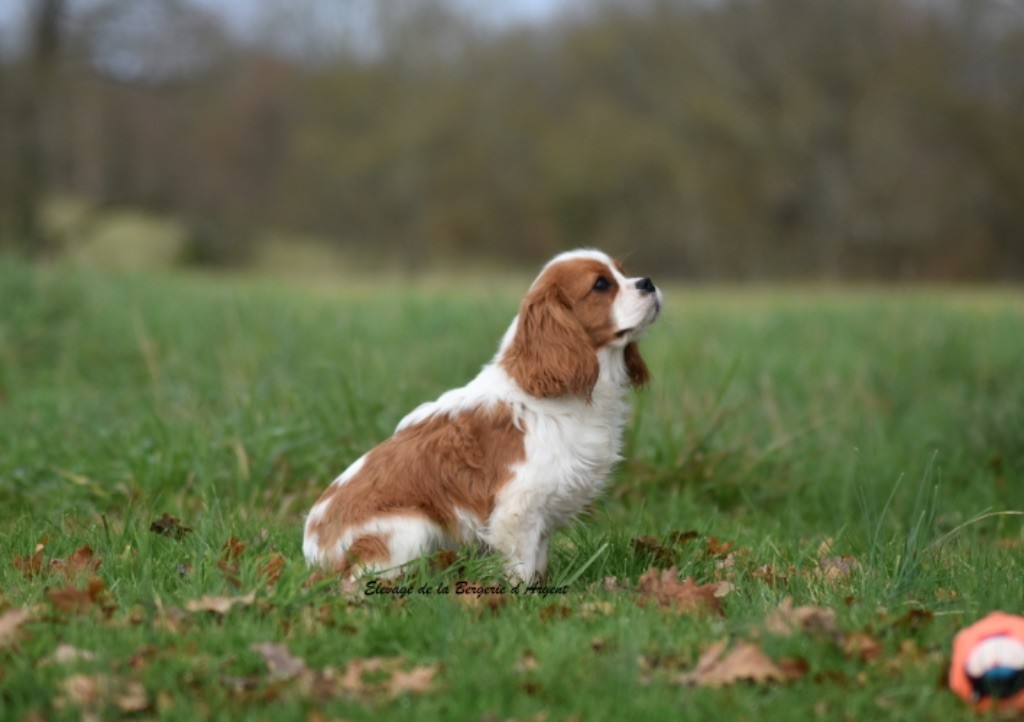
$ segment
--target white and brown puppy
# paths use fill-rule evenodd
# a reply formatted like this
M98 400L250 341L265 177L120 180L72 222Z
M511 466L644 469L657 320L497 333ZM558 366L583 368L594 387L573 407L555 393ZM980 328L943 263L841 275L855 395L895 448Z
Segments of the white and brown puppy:
M639 387L648 380L648 371L636 343L661 311L662 295L649 278L627 278L619 264L600 251L582 250L561 254L548 263L528 291L493 360L471 382L415 409L400 422L394 435L357 460L329 486L310 511L305 526L303 550L307 561L356 576L367 572L396 575L407 562L438 549L482 542L504 556L510 576L527 581L546 573L549 535L603 491L610 468L620 458L621 434L628 410L624 397L628 386Z

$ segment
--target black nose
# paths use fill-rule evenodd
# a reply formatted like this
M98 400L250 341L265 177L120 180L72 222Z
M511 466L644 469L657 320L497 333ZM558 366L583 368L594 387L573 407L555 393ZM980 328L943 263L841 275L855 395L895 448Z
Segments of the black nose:
M655 286L649 277L646 277L641 279L636 282L636 288L641 291L649 293L652 293L656 291L656 287Z

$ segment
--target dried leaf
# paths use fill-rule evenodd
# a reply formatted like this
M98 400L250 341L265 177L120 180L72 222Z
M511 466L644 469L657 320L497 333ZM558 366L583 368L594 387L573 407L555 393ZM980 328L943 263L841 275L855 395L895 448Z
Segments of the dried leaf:
M825 581L834 583L843 581L849 578L852 574L854 570L858 568L859 564L853 556L847 555L842 556L826 557L819 559L816 575Z
M687 530L683 531L676 530L669 532L667 537L669 542L674 546L679 546L699 537L700 533L694 530Z
M828 579L839 579L849 577L858 565L857 559L850 555L842 555L844 556L826 557L819 561L819 567L823 575Z
M674 550L669 548L655 537L646 535L636 537L632 539L631 544L637 555L650 557L655 566L666 567L676 564L676 554Z
M456 564L459 560L459 556L455 551L446 549L436 552L430 559L430 565L432 569L440 571L448 569Z
M75 674L67 677L60 683L60 695L57 706L62 708L70 704L89 710L98 709L112 702L122 713L135 713L147 710L151 706L142 683L132 680L116 679L107 674L93 675Z
M44 660L43 664L71 664L84 661L94 661L95 655L92 651L76 648L67 644L61 643L49 657Z
M858 657L865 663L873 661L881 656L884 651L882 644L865 632L861 631L856 631L846 636L842 644L843 652L850 657Z
M651 600L662 607L685 613L712 612L722 614L722 606L718 593L721 588L721 583L697 585L691 576L680 582L675 566L662 571L652 567L639 578L638 587L642 600Z
M625 590L627 588L620 584L618 579L614 576L605 576L602 581L602 589L606 591L612 591L617 592Z
M48 589L46 593L53 607L57 610L70 613L78 613L96 606L106 613L112 612L115 607L105 591L106 587L104 580L94 576L88 580L86 588L68 587L61 589Z
M84 545L63 559L55 559L50 561L51 567L55 568L62 572L68 578L74 577L83 573L93 573L100 567L100 559L95 556L93 550L88 545Z
M795 680L803 677L809 672L810 666L806 660L801 658L782 658L777 661L778 666L785 676L787 680Z
M915 608L910 610L894 622L894 626L913 632L918 632L934 620L934 614L930 610Z
M221 615L225 615L235 606L246 606L254 604L256 592L252 590L249 594L233 597L203 595L199 600L189 600L185 606L186 610L193 613L202 612L212 612Z
M284 645L267 642L250 644L250 648L262 656L268 667L271 679L276 681L287 680L306 674L309 670L304 660L291 654Z
M182 524L178 518L167 513L163 513L161 517L151 523L149 531L163 536L180 540L187 534L192 532L192 529Z
M112 695L112 700L117 708L122 712L127 713L135 713L144 711L150 707L150 703L144 687L141 683L133 680L122 680Z
M610 645L608 639L604 637L592 637L589 643L592 650L593 651L598 654L602 653L608 649Z
M453 586L456 590L463 589L467 592L454 594L455 599L460 603L468 607L480 610L486 610L496 614L508 601L508 595L504 593L476 593L471 590L496 590L498 585L488 585L466 580L457 580Z
M563 605L546 605L540 608L540 621L545 622L557 619L566 619L570 617L573 611L570 607Z
M68 702L81 707L88 708L94 707L101 697L101 685L105 684L106 677L99 675L93 676L82 674L75 674L67 677L60 683L61 696L58 707L63 707Z
M613 613L614 609L613 605L609 602L605 601L598 601L596 602L585 602L580 607L580 614L585 620L596 616L609 616Z
M438 670L437 665L431 666L419 666L406 671L400 669L395 671L388 684L388 695L395 696L406 694L422 694L430 691L432 687L434 678Z
M222 547L222 551L221 558L215 563L224 576L227 582L237 589L241 588L242 584L239 567L237 561L246 548L245 543L235 537L231 537Z
M246 544L237 538L232 536L222 547L222 554L221 558L225 561L232 561L237 560L246 549Z
M17 630L34 616L35 612L35 608L23 608L19 609L12 609L0 615L0 648L7 646L15 637Z
M715 536L709 536L707 543L707 552L709 556L726 557L731 552L734 546L734 543L729 541L719 542Z
M726 654L726 642L718 642L710 647L700 659L694 671L684 678L685 683L699 686L718 687L744 681L760 684L771 682L785 682L788 678L785 672L757 647L749 643L740 643Z
M261 577L263 577L267 585L271 586L275 585L282 575L286 562L284 556L279 553L275 553L259 565L258 570Z
M778 609L768 615L765 621L766 628L770 633L781 636L790 636L796 632L812 634L821 634L835 638L839 636L839 631L836 620L836 613L834 609L816 606L804 606L794 607L791 598L786 598L780 605Z
M401 657L384 658L373 657L369 658L350 660L340 678L330 670L326 670L314 680L313 688L329 695L341 693L351 697L372 698L383 696L393 697L405 693L421 693L430 691L435 676L439 668L438 665L421 666L406 670L401 669L405 663Z
M794 570L792 567L787 571L787 574L779 574L776 570L774 566L767 564L750 571L750 577L754 579L762 581L768 585L772 585L778 582L785 584L788 574L792 574Z
M527 650L519 661L513 667L516 672L522 673L531 672L537 669L539 665L538 661L532 651Z
M13 559L13 565L26 579L30 579L40 575L43 568L43 551L48 541L48 536L44 536L36 545L33 554L30 556L15 555Z

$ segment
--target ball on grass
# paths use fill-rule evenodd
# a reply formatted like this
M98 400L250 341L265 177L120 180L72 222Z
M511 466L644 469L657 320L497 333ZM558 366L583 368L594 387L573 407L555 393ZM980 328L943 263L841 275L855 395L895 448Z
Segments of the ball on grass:
M962 630L954 638L949 680L951 690L979 711L995 710L1024 712L1024 617L995 612Z

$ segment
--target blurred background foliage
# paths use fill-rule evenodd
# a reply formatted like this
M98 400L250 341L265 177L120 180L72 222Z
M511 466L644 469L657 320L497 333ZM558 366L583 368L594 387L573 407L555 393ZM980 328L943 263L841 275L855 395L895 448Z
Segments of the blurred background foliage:
M412 271L459 263L532 266L566 246L593 245L629 256L632 267L692 279L846 279L1019 280L1024 277L1024 4L1016 0L610 0L558 3L529 19L501 19L502 2L475 4L450 0L252 0L235 4L179 0L24 0L0 14L0 244L31 255L95 260L132 267L149 263L259 267L307 257L313 265L382 265Z

